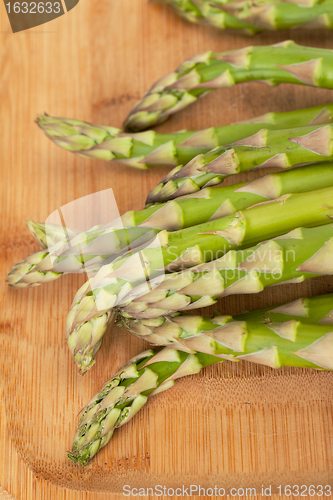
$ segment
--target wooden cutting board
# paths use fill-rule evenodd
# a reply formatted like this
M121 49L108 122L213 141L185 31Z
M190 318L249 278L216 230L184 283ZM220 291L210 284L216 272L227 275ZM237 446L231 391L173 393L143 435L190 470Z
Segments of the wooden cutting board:
M0 445L0 499L94 500L123 498L123 486L140 487L195 485L230 488L255 487L258 495L263 487L283 485L333 484L333 459L332 374L292 369L274 370L245 363L239 364L224 363L178 382L174 388L152 399L131 422L116 432L112 441L86 469L67 461L65 451L70 448L80 410L108 378L128 359L148 346L129 335L124 329L110 328L93 369L84 378L77 375L64 341L64 325L67 312L75 292L84 280L83 276L68 276L44 286L27 290L10 289L5 283L6 274L13 264L39 248L25 229L25 218L43 221L52 212L74 200L112 187L121 213L142 207L147 193L168 170L164 168L139 171L111 163L85 160L58 148L45 138L34 123L37 114L45 111L53 115L79 118L92 122L119 127L133 105L157 78L172 71L185 58L207 50L220 51L240 48L250 44L269 44L292 38L298 43L333 49L332 33L288 32L261 35L252 39L186 23L166 6L141 0L82 0L71 12L49 24L16 34L11 33L4 6L0 8L1 175L2 199L1 222L1 301L0 362L2 367ZM201 128L245 120L269 111L283 111L322 104L333 100L333 92L288 85L274 88L250 83L212 93L162 126L161 131ZM255 296L229 297L213 309L229 314L295 299L301 296L333 292L333 278L320 278L302 284L273 288ZM242 177L253 178L253 173Z

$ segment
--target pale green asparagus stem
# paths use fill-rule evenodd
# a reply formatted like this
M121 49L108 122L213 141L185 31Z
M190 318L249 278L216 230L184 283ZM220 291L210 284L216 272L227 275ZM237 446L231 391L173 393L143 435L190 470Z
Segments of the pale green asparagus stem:
M283 366L291 366L333 370L333 333L331 325L306 324L293 320L280 323L265 324L246 321L224 321L218 322L204 318L187 316L178 316L171 318L167 318L163 326L158 327L165 335L169 334L178 340L180 348L190 352L186 352L165 347L161 350L149 350L135 357L111 378L83 410L68 458L83 465L87 465L96 454L111 438L115 429L128 422L141 408L146 402L148 397L171 387L176 379L199 372L203 367L228 359L236 361L243 359L276 368Z
M333 274L333 226L329 225L309 229L299 228L281 237L276 238L247 249L229 252L221 258L214 261L183 272L168 275L154 287L154 280L151 284L153 289L147 294L143 296L139 287L131 291L127 298L132 300L123 306L120 311L123 316L138 318L154 318L177 311L186 311L215 304L218 298L235 294L257 293L270 286L287 283L298 283L310 278L317 276Z
M96 229L95 238L93 232L83 233L75 239L71 239L71 246L69 250L61 252L62 248L50 252L42 251L34 254L16 264L9 273L8 280L10 285L17 287L37 286L48 281L59 278L62 274L70 272L97 272L100 267L110 261L130 246L134 248L144 241L143 237L151 237L163 229L173 231L199 224L225 216L258 203L273 199L288 193L300 193L333 185L333 163L322 163L303 167L293 170L272 174L251 182L222 187L205 188L196 194L174 200L163 204L155 205L138 212L130 211L121 217L122 224L127 227L126 238L122 236L126 230L113 228L111 222L106 229L100 227Z
M314 126L274 131L263 129L254 135L225 147L218 147L209 152L196 157L183 167L179 166L170 172L149 194L146 203L166 201L175 197L199 191L201 188L221 183L226 177L255 168L276 167L283 169L289 169L298 165L324 161L333 159L333 125L329 124L324 126Z
M174 72L157 81L145 95L142 100L137 103L124 123L126 130L139 131L166 121L170 116L191 104L210 90L232 86L237 83L259 80L275 85L282 83L292 83L325 88L333 88L333 74L332 70L333 54L332 50L299 46L291 41L286 41L276 45L249 47L224 53L216 53L208 52L194 56L186 61Z
M78 120L44 115L38 117L37 122L44 133L59 146L84 157L107 160L114 160L128 166L139 168L146 168L156 165L164 165L172 167L187 163L198 154L205 153L218 146L232 143L257 132L263 128L274 130L304 126L314 124L322 124L333 123L333 104L328 104L305 109L282 113L268 113L247 122L195 131L182 131L166 134L159 134L153 131L135 134L127 134L116 128L92 124Z
M273 0L263 0L242 2L238 1L228 1L222 2L218 0L159 0L171 5L179 14L190 22L203 24L222 29L231 29L238 30L246 34L252 35L264 30L277 30L294 28L317 29L333 29L333 4L332 0L325 0L322 2L308 2L304 5L290 2Z
M140 249L115 260L112 264L104 266L93 279L86 282L77 293L67 319L67 340L70 339L71 350L74 358L77 351L76 346L79 342L82 352L89 356L90 350L94 344L94 333L83 348L80 339L80 330L86 322L107 313L114 307L123 305L136 297L130 295L131 290L140 284L138 295L142 295L152 289L150 279L157 275L157 280L163 280L163 270L170 272L178 269L192 267L215 259L233 249L248 247L260 241L280 235L301 225L310 227L329 223L333 213L333 187L308 193L287 195L275 200L252 207L233 215L171 233L163 230L146 248ZM181 309L189 304L189 299L185 297L185 303L174 302L176 309ZM205 299L208 303L213 303L213 298ZM219 283L223 284L221 279L217 278ZM189 270L190 284L192 279Z

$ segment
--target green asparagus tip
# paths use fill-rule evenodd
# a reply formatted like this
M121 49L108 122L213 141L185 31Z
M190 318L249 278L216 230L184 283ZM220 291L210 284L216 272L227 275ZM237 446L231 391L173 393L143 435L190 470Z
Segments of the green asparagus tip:
M79 370L78 371L79 375L83 376L86 372L90 370L91 368L95 363L95 361L92 356L80 356L80 359L77 359L77 356L75 356L75 362Z
M73 462L77 463L82 466L87 466L90 461L90 453L88 449L87 449L85 454L82 453L84 453L82 449L80 452L67 452L67 458Z
M45 113L41 115L37 115L36 119L35 121L38 126L40 126L44 123L48 121L49 114Z

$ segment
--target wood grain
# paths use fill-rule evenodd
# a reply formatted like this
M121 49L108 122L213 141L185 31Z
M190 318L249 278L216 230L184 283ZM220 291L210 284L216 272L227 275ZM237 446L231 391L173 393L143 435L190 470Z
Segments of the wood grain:
M85 470L67 461L65 451L70 447L80 409L106 380L129 358L145 347L144 342L130 337L124 329L110 328L94 369L83 378L76 374L64 341L64 323L70 303L84 277L68 276L46 286L28 290L9 289L5 283L6 274L14 263L38 248L25 229L25 219L45 220L53 211L75 199L112 187L121 213L142 207L147 193L168 170L160 167L145 172L127 169L119 165L81 159L59 149L44 137L33 122L37 113L46 112L119 127L134 103L157 78L172 71L185 57L208 50L221 51L256 44L274 43L291 37L298 43L333 49L332 33L307 33L298 31L261 35L253 39L188 24L165 6L143 0L85 0L66 15L44 26L12 35L3 5L0 19L1 181L1 321L0 340L1 386L0 465L0 499L14 498L28 500L81 500L120 499L123 485L150 486L161 483L173 488L182 484L220 485L226 488L255 486L259 493L261 485L333 483L333 459L332 374L290 369L275 371L247 363L236 365L224 363L181 381L171 390L156 397L131 422L116 433L113 440ZM331 102L333 92L288 85L272 88L258 84L245 84L211 94L158 129L162 131L200 128L248 119L268 111L283 111ZM296 286L277 287L255 296L229 297L218 305L219 311L233 314L244 309L266 306L302 296L333 292L333 279L324 277Z

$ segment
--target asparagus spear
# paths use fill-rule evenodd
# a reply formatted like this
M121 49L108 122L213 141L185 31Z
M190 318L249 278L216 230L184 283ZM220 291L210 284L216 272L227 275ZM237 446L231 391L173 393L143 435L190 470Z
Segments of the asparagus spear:
M161 350L148 350L134 357L113 376L94 397L83 410L71 450L67 455L69 459L82 465L87 465L96 454L111 438L115 429L127 423L141 408L146 402L147 398L171 387L176 379L188 375L198 373L202 368L217 362L222 362L220 358L199 353L194 355L176 351L172 349L165 348Z
M204 188L200 193L181 198L159 205L155 205L138 212L130 211L121 217L122 224L127 227L126 238L121 236L125 230L112 227L112 223L104 230L100 227L96 228L95 240L92 231L84 233L75 239L71 239L71 248L69 253L59 251L59 247L55 250L37 252L16 264L9 273L8 280L10 285L16 287L36 286L59 277L66 272L97 272L100 267L110 261L118 254L126 251L129 245L133 248L143 242L143 236L151 237L162 229L175 230L188 227L231 214L255 204L275 198L288 193L300 193L333 185L333 163L322 163L303 167L293 170L272 174L251 182L222 187ZM40 235L44 228L43 224L33 223L35 231ZM52 226L54 239L62 233L58 227ZM140 230L128 226L140 226Z
M116 128L92 124L78 120L59 117L52 117L45 114L38 117L37 122L42 131L59 146L87 158L110 160L115 160L126 165L143 169L155 165L166 165L172 167L189 162L196 155L207 152L215 147L239 140L257 132L262 128L273 129L280 129L305 126L312 124L324 124L333 122L333 104L328 104L305 109L282 113L268 113L247 122L196 131L183 131L167 134L159 134L153 131L136 134L127 134Z
M274 85L281 83L294 83L324 88L333 88L333 75L331 70L333 59L333 54L331 50L300 46L291 41L286 41L276 45L247 47L241 49L223 53L216 53L208 52L194 56L181 64L176 71L156 82L153 86L135 106L130 113L124 124L126 130L139 131L166 121L170 116L191 104L210 90L218 88L229 87L240 82L259 80Z
M163 322L159 327L145 326L149 335L142 335L145 339L154 343L158 340L159 345L165 345L188 353L195 351L235 361L244 359L275 368L286 366L333 369L333 325L314 325L291 319L278 323L269 323L246 321L235 321L231 316L219 316L212 320L201 316L180 315L163 317ZM128 329L132 326L127 324Z
M156 288L152 282L152 289L147 295L142 295L140 287L131 291L127 297L131 302L126 303L126 296L121 311L121 315L138 318L153 318L173 312L182 310L186 311L215 304L218 298L233 294L252 293L257 293L269 286L287 283L298 283L310 278L317 276L333 274L333 226L327 225L321 227L309 228L299 228L281 237L276 238L247 249L229 252L221 258L193 269L165 276L164 281L157 283Z
M248 321L235 321L220 324L205 318L194 318L190 316L178 316L168 319L164 326L164 334L169 328L173 337L178 335L179 345L188 353L165 347L161 350L148 350L135 357L117 372L93 398L83 410L68 459L86 466L94 456L111 438L115 429L127 423L141 408L149 397L170 388L178 378L197 373L203 368L226 359L237 361L243 359L276 368L283 366L292 366L333 370L333 333L331 325L306 324L294 320L266 325ZM200 332L193 335L193 330Z
M16 263L8 273L7 280L9 285L18 288L34 287L59 278L64 274L82 272L94 275L104 265L113 261L118 256L124 253L129 249L150 240L158 231L144 227L120 228L115 227L120 221L113 221L109 227L101 226L79 234L72 239L68 238L59 241L49 248L32 254L23 260Z
M301 225L309 227L329 223L333 213L333 187L307 193L287 195L275 200L258 205L239 212L235 215L229 216L179 231L170 233L163 231L146 247L120 257L111 264L102 267L95 277L85 283L77 293L67 319L67 338L74 360L79 351L81 360L86 358L85 365L88 369L94 362L90 352L95 343L93 331L90 327L91 336L82 341L80 332L85 324L92 319L108 313L114 307L126 304L129 299L133 300L135 296L129 297L129 292L140 284L138 295L142 295L151 290L151 278L157 275L157 281L163 280L163 270L169 272L182 268L189 268L215 259L233 249L247 247L265 239L280 235ZM184 303L174 302L175 307L180 310L189 305L189 298L184 296ZM216 285L220 291L223 283L221 278L217 277ZM193 280L189 270L189 285ZM202 300L214 303L210 297ZM180 284L184 285L183 276ZM168 302L173 302L171 297ZM172 284L176 286L176 281Z
M244 2L237 1L233 2L221 2L217 0L159 0L171 5L179 14L190 22L203 24L212 26L222 29L234 29L250 35L258 33L264 30L277 30L294 28L319 29L333 29L333 5L332 0L316 1L306 5L300 5L295 2L291 2L271 0L248 1Z
M148 194L147 203L165 201L181 195L196 192L203 187L221 183L226 177L255 168L270 167L278 167L282 169L288 169L301 164L325 161L333 158L333 125L329 124L322 126L314 126L274 131L263 129L254 135L226 147L218 147L207 153L199 155L183 167L179 166L167 174L157 186Z
M152 319L139 319L120 317L117 326L125 326L132 334L160 347L167 346L175 349L188 351L192 349L202 351L201 346L205 346L208 340L201 337L212 330L216 332L221 325L227 325L253 323L258 324L258 334L265 338L265 328L274 329L277 324L284 325L285 331L279 332L282 337L290 339L294 326L299 323L312 324L316 323L320 324L333 325L333 294L309 298L301 298L289 303L267 308L242 313L233 317L220 315L210 319L199 316L177 312L167 316L163 315ZM195 347L186 341L194 336L198 341ZM237 337L237 328L230 331L232 337ZM291 332L288 337L287 331ZM211 346L215 347L213 341ZM260 346L260 341L256 346Z

